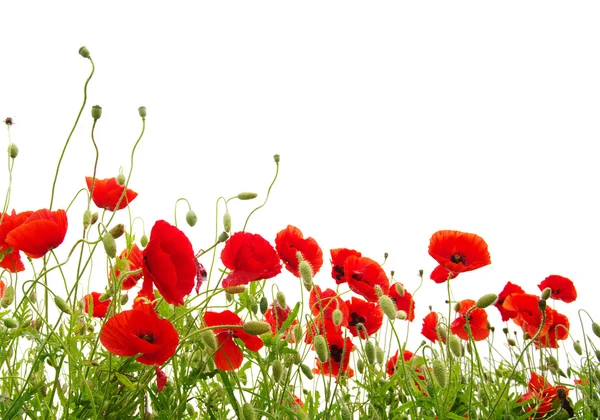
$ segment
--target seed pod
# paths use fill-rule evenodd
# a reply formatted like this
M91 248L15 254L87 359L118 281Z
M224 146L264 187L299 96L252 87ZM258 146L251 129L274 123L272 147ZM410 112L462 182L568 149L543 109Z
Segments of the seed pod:
M367 360L372 366L375 362L375 346L371 340L367 340L364 347L366 358L367 356Z
M483 296L477 301L476 306L477 308L481 308L483 309L488 307L493 304L498 300L498 296L495 294L490 293Z
M276 294L276 299L280 307L285 310L287 307L286 299L284 294L282 291L278 291Z
M72 314L72 311L70 307L66 302L64 299L57 295L54 296L54 301L57 307L64 313L70 315Z
M196 214L193 210L190 209L186 214L186 221L190 227L194 227L197 222L198 218Z
M243 193L239 193L237 197L240 200L250 200L255 198L259 195L257 193L249 192L241 192Z
M396 317L396 311L397 311L393 301L392 300L389 296L383 294L379 296L379 300L380 306L385 315L391 320L394 320Z
M79 49L79 53L82 57L86 58L90 58L90 54L88 49L84 46L83 46Z
M144 119L147 115L147 111L145 107L143 106L142 106L138 108L138 112L141 118Z
M270 323L259 321L252 320L247 322L243 326L243 331L253 336L257 336L271 331Z
M510 338L509 339L508 337L507 342L510 346L516 346L516 341L514 339Z
M242 416L244 420L255 420L255 411L253 407L250 403L244 403L242 406Z
M307 378L307 379L312 380L313 378L313 374L310 368L310 367L305 364L301 364L300 368L302 372Z
M280 161L280 156L279 154L275 154L273 157L276 164L278 164Z
M325 338L321 335L316 335L313 339L313 344L315 348L315 350L319 359L322 363L326 362L329 358L329 351Z
M262 314L264 315L268 310L268 301L266 297L264 295L260 300L259 305L261 313Z
M226 212L223 216L223 223L224 231L228 233L231 231L231 216L229 212Z
M109 258L115 258L116 254L116 243L114 238L110 233L106 233L103 237L102 240L104 247L106 253Z
M447 374L446 369L444 364L441 360L437 359L432 359L432 366L433 374L440 387L445 388L447 381Z
M16 144L11 142L8 148L8 153L11 159L15 159L18 156L19 150Z
M284 368L282 362L278 359L273 360L272 369L273 378L275 382L279 382L280 381L283 374L283 370Z

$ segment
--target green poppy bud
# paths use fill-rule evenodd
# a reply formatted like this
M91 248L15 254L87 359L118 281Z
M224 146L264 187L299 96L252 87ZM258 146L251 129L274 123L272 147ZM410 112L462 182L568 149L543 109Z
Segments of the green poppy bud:
M510 338L509 339L508 337L507 342L510 346L516 346L516 341L514 339Z
M102 107L98 106L100 105L95 105L93 106L92 107L91 114L93 119L96 120L97 120L101 117L102 113Z
M448 345L452 353L458 358L460 358L462 354L461 344L457 336L451 334L449 337L448 341Z
M195 418L196 413L194 407L192 406L194 405L189 402L186 405L186 409L187 413L190 417Z
M64 299L57 295L55 295L54 300L55 303L58 308L59 309L64 313L68 315L72 315L72 311L71 308Z
M97 212L94 212L92 215L90 224L93 225L96 223L99 217Z
M377 297L382 297L380 296L384 295L383 291L379 285L375 285L374 288L375 294L376 292Z
M97 299L101 302L103 302L107 300L112 296L112 292L109 290L108 290Z
M138 112L141 118L144 120L147 114L146 108L143 106L138 108Z
M302 372L307 378L307 379L312 380L313 378L313 374L310 368L310 367L305 364L301 364L300 368Z
M194 227L197 222L198 218L196 214L193 210L190 209L186 214L186 221L190 227Z
M397 310L392 299L388 296L383 294L379 296L379 300L380 306L383 312L390 320L394 320L396 318L396 314Z
M278 291L276 294L276 299L280 307L285 310L287 307L286 299L284 294L282 291Z
M497 301L498 297L496 294L486 294L479 299L476 304L476 307L484 309L493 304Z
M365 343L364 349L367 360L369 364L373 365L375 362L375 347L374 343L370 340L367 340Z
M329 351L325 338L321 335L316 335L313 339L313 343L318 357L321 362L324 363L329 359Z
M357 368L358 372L362 374L364 371L364 363L362 359L358 359L357 362Z
M223 223L224 231L228 233L231 231L231 216L229 212L226 212L223 216Z
M256 416L255 415L255 411L253 407L250 403L244 403L242 406L242 414L243 420L255 420Z
M406 311L402 310L398 310L396 314L396 318L400 320L405 320L407 319L407 315Z
M552 289L549 287L548 287L543 290L541 295L541 299L546 300L551 297Z
M545 300L541 299L539 300L538 301L538 307L541 311L545 311L547 304Z
M240 294L246 291L246 287L243 285L240 285L236 286L231 286L224 289L227 293L232 295L235 294Z
M282 363L279 359L275 359L273 362L272 367L272 372L273 378L275 382L279 382L283 374L283 372L284 368Z
M88 49L84 46L83 46L79 49L79 53L82 57L90 59L90 53Z
M574 349L577 354L581 356L582 354L582 347L579 341L575 341L573 344Z
M395 286L396 290L399 295L399 296L403 297L405 293L405 290L402 284L400 283L396 283Z
M258 303L254 301L253 300L250 304L250 309L253 314L255 314L258 312L259 306L258 308Z
M381 347L377 346L375 348L375 354L378 364L382 365L384 362L384 351Z
M115 239L119 238L120 237L124 234L125 230L124 224L118 224L114 226L109 230L109 234Z
M312 275L313 277L312 269L310 265L307 261L303 260L299 263L299 271L304 287L309 293L312 289L313 282L312 281Z
M17 321L13 318L8 317L10 318L5 318L4 317L3 322L6 327L7 328L11 329L19 327Z
M595 354L599 362L600 360L600 349L596 349L598 350L595 350Z
M460 311L461 307L461 302L457 302L454 306L454 311L458 313Z
M592 328L593 332L596 336L600 338L600 325L598 323L594 322L592 324Z
M346 404L340 404L340 406L341 416L342 420L352 420L353 418L352 414L351 413Z
M15 291L14 286L10 285L5 287L4 295L1 300L0 303L3 308L7 308L8 307L13 303L15 296Z
M121 305L126 305L129 299L128 295L129 294L125 293L121 295L120 301Z
M298 342L300 342L302 338L303 333L302 328L300 324L296 324L293 331L295 341Z
M258 195L257 193L251 192L242 192L237 195L237 198L240 200L251 200L257 197Z
M263 315L267 312L268 308L268 301L266 297L264 296L260 299L259 306L260 310Z
M343 314L341 310L336 308L333 312L332 315L332 320L334 324L334 325L339 326L341 325L343 318Z
M126 178L124 174L123 173L119 173L116 178L117 184L121 186L124 186L126 183Z
M148 237L144 234L140 239L140 245L145 248L147 246L148 242Z
M217 341L215 335L212 330L206 330L201 333L201 337L204 342L208 348L212 350L216 350L217 346Z
M14 143L10 143L8 149L8 153L11 159L14 159L18 156L19 150L16 144Z
M88 209L84 211L83 220L83 224L85 229L87 229L91 224L92 212Z
M220 243L227 241L228 237L229 239L229 234L228 236L227 232L221 232L218 237L217 242Z
M276 164L278 164L280 161L280 156L279 154L275 154L273 157Z
M432 359L432 365L433 375L440 386L440 387L445 388L447 381L447 374L446 369L444 364L441 360L437 359Z
M247 322L243 326L243 330L250 335L257 336L271 331L270 323L259 321L252 320Z
M102 240L104 247L106 253L109 258L115 258L116 254L116 243L114 238L110 233L106 233L102 238Z

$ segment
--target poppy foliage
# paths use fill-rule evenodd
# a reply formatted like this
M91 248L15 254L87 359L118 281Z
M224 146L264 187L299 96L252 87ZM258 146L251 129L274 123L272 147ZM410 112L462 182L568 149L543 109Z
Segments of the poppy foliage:
M488 245L482 238L475 234L451 230L442 230L433 234L430 239L429 250L429 254L444 268L448 271L455 273L460 273L477 269L487 265L491 263L490 255L488 249Z
M98 179L97 177L92 184L93 177L86 177L86 182L88 190L92 192L92 200L97 207L112 211L120 210L124 208L136 198L138 194L130 189L125 190L125 186L119 185L116 178Z
M58 247L63 241L66 235L68 224L67 216L64 210L51 211L47 209L42 209L31 213L26 212L27 217L23 220L18 220L19 225L6 234L6 243L14 249L18 249L31 258L41 258L50 250Z
M299 261L297 256L297 252L301 253L304 260L310 264L313 275L317 274L323 263L323 254L321 249L315 239L311 238L304 238L303 234L300 229L289 224L286 229L281 230L277 235L275 241L277 251L287 270L297 277L300 277L299 268Z
M136 360L142 364L151 365L162 365L174 354L179 342L178 332L168 320L160 318L151 305L138 305L134 309L126 310L116 314L107 320L100 333L100 341L108 351L118 356L129 357L142 353Z

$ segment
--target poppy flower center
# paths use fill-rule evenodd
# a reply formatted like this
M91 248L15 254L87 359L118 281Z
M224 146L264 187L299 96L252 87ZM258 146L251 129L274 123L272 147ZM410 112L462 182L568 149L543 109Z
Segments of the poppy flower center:
M336 265L333 269L336 273L335 278L335 280L340 281L341 279L344 275L344 268Z
M455 264L457 264L461 263L464 265L466 265L466 261L464 253L458 252L456 253L455 253L450 257L450 261Z
M355 327L355 326L360 323L364 324L366 320L366 318L362 316L361 316L355 312L352 312L350 315L351 321L350 319L349 326Z
M342 358L343 349L338 347L337 345L332 345L330 348L330 356L336 363L340 363L341 362Z
M138 335L138 337L149 343L153 344L154 342L154 333L150 332L148 333L142 333Z

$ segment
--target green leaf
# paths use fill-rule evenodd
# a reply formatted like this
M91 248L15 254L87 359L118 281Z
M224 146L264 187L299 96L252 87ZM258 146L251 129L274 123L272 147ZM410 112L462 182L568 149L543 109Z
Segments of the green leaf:
M136 389L132 382L130 381L128 377L124 375L117 372L113 372L121 384L123 384L128 390L133 391Z

